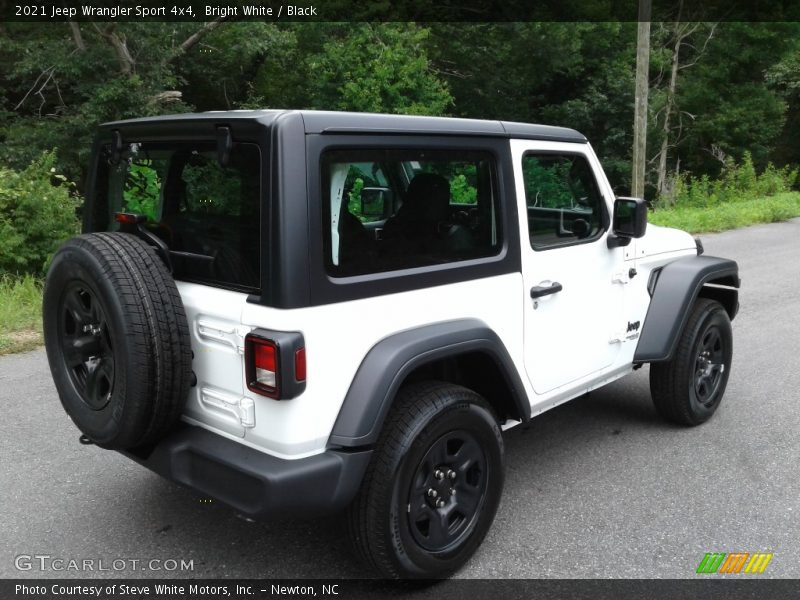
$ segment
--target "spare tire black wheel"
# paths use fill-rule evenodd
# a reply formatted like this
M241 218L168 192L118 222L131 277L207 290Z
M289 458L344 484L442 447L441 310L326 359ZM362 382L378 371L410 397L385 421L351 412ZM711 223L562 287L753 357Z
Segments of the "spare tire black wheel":
M133 235L121 233L94 233L75 237L63 244L54 256L46 278L43 301L43 319L45 343L50 368L62 405L80 430L93 442L105 448L128 449L156 442L178 419L185 405L191 378L191 351L188 325L182 301L173 278L152 247Z

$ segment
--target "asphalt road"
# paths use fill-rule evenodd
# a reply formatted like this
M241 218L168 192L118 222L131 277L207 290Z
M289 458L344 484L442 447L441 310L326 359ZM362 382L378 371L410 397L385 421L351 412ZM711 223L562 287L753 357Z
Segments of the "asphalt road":
M797 325L800 320L800 220L703 237L707 253L737 259L743 281L740 316L734 321L734 362L724 403L710 423L688 430L661 423L649 400L647 368L535 419L530 427L507 432L507 479L502 505L487 539L458 577L691 578L704 552L767 551L775 554L763 577L800 577L800 364ZM66 559L193 560L192 573L122 569L116 575L138 577L190 576L208 578L361 577L370 575L349 555L338 519L265 523L248 522L223 505L208 503L113 452L78 445L78 433L59 406L42 350L0 359L0 403L4 433L0 438L0 577L92 576L92 572L17 571L14 558L19 555L47 555Z

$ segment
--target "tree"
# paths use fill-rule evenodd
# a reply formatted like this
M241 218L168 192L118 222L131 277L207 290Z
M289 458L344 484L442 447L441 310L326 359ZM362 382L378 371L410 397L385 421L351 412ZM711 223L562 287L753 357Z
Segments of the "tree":
M435 74L428 57L426 44L430 33L429 29L409 23L368 24L297 23L281 27L284 40L283 52L266 58L258 69L246 106L316 109L439 115L446 113L451 106L452 98L445 83Z
M310 86L312 93L312 106L316 108L376 112L439 115L444 114L453 102L447 88L431 70L424 44L429 34L428 30L411 24L391 24L379 27L364 22L351 27L343 37L332 39L325 43L322 53L310 66Z
M771 155L772 159L781 164L800 163L800 146L797 142L800 137L800 43L795 48L790 48L782 58L771 66L765 73L765 80L770 90L777 92L787 105L786 121L782 132L776 141L776 146Z
M639 47L639 94L632 65L637 60L637 24L616 22L436 23L424 26L414 23L230 22L190 23L3 23L0 31L0 163L20 171L47 150L58 147L58 166L82 188L95 124L109 120L195 110L221 110L233 108L307 108L402 112L511 120L569 126L588 135L616 191L626 193L632 186L632 149L637 146L636 163L645 154L652 158L644 177L663 192L670 175L679 169L695 176L720 174L723 156L739 161L748 150L758 171L771 160L779 165L800 161L800 23L722 23L712 31L694 16L671 16L669 25L652 25L648 70L644 68L644 47ZM649 90L640 88L649 73L657 75ZM649 112L649 130L642 132L641 123Z
M213 34L220 24L164 23L45 23L9 23L0 34L0 64L7 66L0 75L1 100L0 119L0 161L21 170L45 150L59 148L59 162L68 178L81 184L84 179L95 126L105 121L170 112L183 112L191 108L182 98L181 64L192 59L200 42Z
M276 72L270 76L277 87L287 86L294 69L291 63L281 64L293 47L295 37L293 31L280 28L274 24L262 22L239 22L226 24L198 42L197 47L187 55L176 58L173 63L177 75L182 81L183 100L199 111L232 109L248 106L255 108L265 108L263 104L257 101L250 104L255 79L264 64L276 64ZM290 103L280 107L294 107Z
M634 80L630 66L635 57L635 23L601 23L529 22L525 23L437 23L432 26L428 46L434 70L447 85L453 97L452 115L462 117L489 118L567 126L578 129L590 139L615 189L627 193L630 183Z
M723 22L717 26L699 61L688 60L691 68L680 71L674 102L682 114L691 116L684 126L679 139L672 139L667 169L674 168L679 159L682 170L698 176L705 174L715 178L724 167L723 158L727 156L740 163L745 152L749 152L758 171L772 159L791 108L781 91L769 85L765 76L773 66L800 46L800 23L743 23ZM701 49L709 31L707 27L695 33L694 49L684 45L694 56Z
M679 7L678 20L672 24L671 35L673 45L670 63L670 75L665 94L664 105L662 109L661 143L659 152L655 157L658 161L656 189L657 196L664 196L667 191L668 180L667 173L668 156L670 148L676 146L679 142L683 127L682 116L676 104L676 100L679 72L696 64L714 35L717 24L706 24L698 22L683 22L679 21L682 4L681 0ZM681 63L681 50L686 45L695 52L692 59ZM698 32L703 32L704 39L700 47L691 44L692 38ZM673 117L678 117L678 122L676 139L672 140L673 128ZM677 174L679 161L675 168Z

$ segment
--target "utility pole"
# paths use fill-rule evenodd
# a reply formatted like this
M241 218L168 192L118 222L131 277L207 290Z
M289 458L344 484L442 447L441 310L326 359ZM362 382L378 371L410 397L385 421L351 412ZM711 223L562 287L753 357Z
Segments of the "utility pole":
M649 76L650 36L651 0L639 0L636 63L635 97L634 132L631 195L635 197L644 197L644 182L645 174Z

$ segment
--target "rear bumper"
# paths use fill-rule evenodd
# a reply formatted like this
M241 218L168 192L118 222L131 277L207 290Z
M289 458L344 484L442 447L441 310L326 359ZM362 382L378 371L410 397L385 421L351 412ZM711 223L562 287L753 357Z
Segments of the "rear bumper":
M183 424L152 448L143 451L122 451L123 454L162 476L229 505L243 514L256 518L332 514L346 507L356 494L371 456L371 451L346 452L331 450L304 459L286 460L265 454L199 427Z

